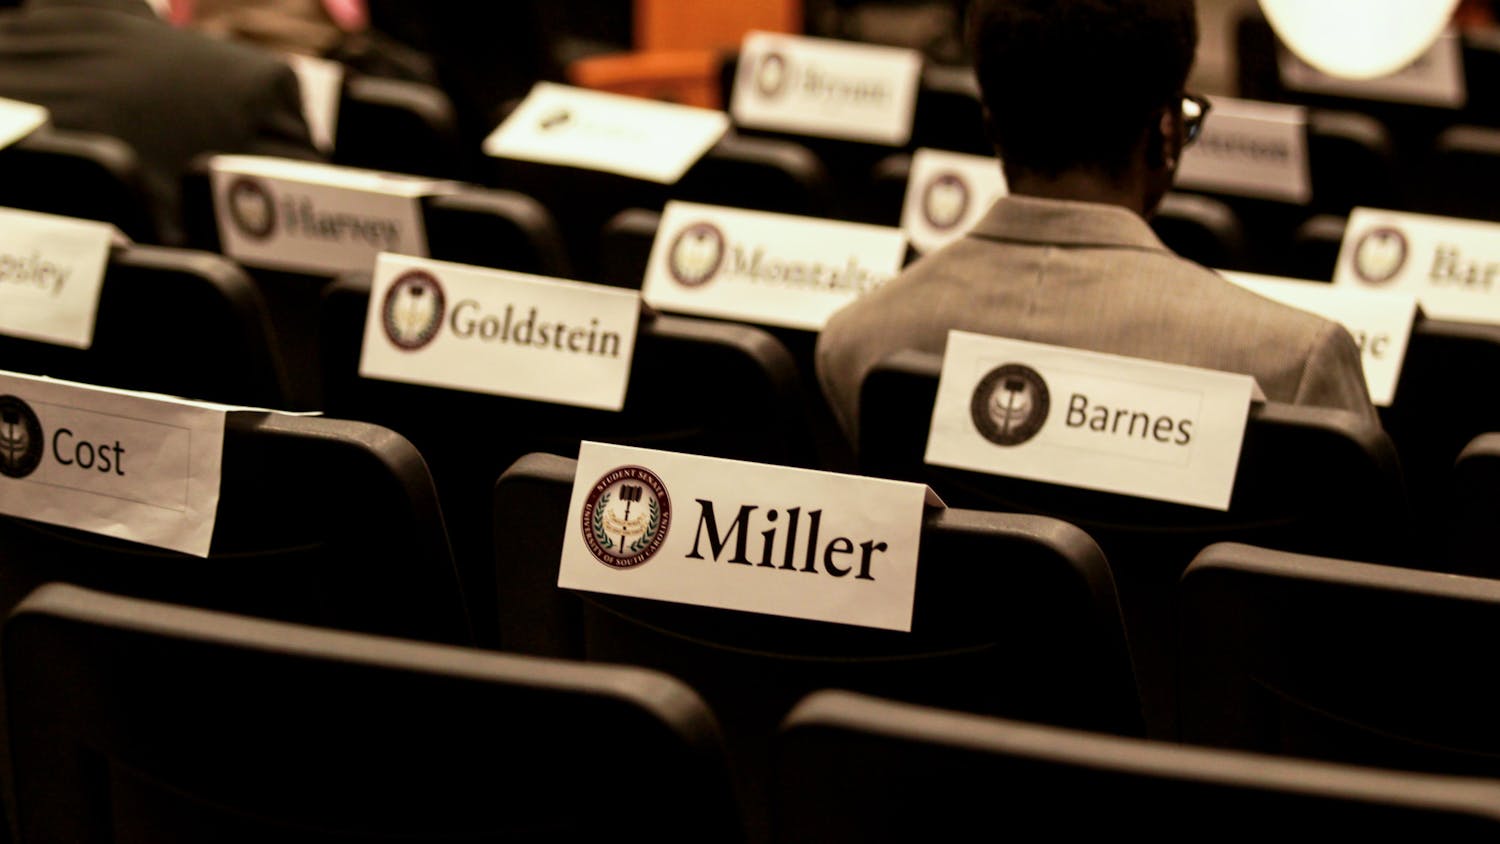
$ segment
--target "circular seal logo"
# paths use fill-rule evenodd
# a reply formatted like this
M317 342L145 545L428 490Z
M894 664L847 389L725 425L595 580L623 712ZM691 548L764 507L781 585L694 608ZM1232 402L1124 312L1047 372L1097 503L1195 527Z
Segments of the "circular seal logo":
M670 527L671 509L668 494L659 477L649 470L638 466L623 466L607 472L591 489L584 506L581 526L587 547L596 559L613 568L628 569L644 564L655 555L663 543Z
M684 286L697 287L711 280L722 265L727 250L725 235L715 226L706 222L700 222L689 226L681 231L673 241L668 252L668 269L673 278Z
M247 236L257 240L267 239L276 227L276 211L274 197L260 180L248 177L238 177L230 185L227 192L227 203L230 218L238 229Z
M40 465L44 452L44 436L39 419L27 403L15 396L5 395L0 397L0 475L21 479L32 473Z
M1048 387L1038 372L1022 364L1005 364L989 372L979 383L971 399L971 417L978 431L990 442L1004 446L1018 445L1031 439L1042 427L1047 419L1050 403Z
M761 58L754 77L754 82L757 90L763 97L770 98L778 96L785 88L789 75L786 59L778 53L768 53Z
M956 173L949 171L940 174L929 182L923 194L921 208L924 216L929 225L938 230L946 230L957 226L962 220L969 207L970 199L970 191L965 181Z
M440 329L445 311L445 296L441 286L432 274L419 270L411 270L398 277L384 296L381 310L383 329L390 342L402 350L413 351L424 347L434 339Z
M1364 282L1378 284L1391 280L1402 268L1406 262L1409 252L1407 240L1402 232L1395 228L1386 226L1370 230L1357 241L1353 255L1353 269Z

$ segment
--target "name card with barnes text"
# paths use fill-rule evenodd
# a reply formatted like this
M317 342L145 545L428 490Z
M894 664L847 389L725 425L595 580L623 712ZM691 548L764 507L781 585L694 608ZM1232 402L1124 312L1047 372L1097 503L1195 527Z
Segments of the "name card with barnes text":
M1404 103L1458 109L1467 101L1461 38L1451 31L1439 37L1432 47L1406 67L1391 74L1373 79L1346 79L1325 74L1303 61L1283 46L1278 45L1278 68L1283 85L1290 90L1308 93L1395 103Z
M224 254L249 266L309 273L336 273L353 270L371 270L376 254L387 252L425 256L428 249L419 198L454 189L450 182L292 160L252 156L215 156L211 162L215 212Z
M577 88L539 81L515 111L482 142L486 155L603 171L665 184L675 184L730 128L729 116L719 111Z
M102 285L115 228L108 224L11 209L0 209L0 333L83 349L91 347Z
M815 331L820 330L832 314L855 299L890 280L901 270L907 238L899 229L671 201L666 206L650 256L642 291L646 303L663 310Z
M752 31L743 39L731 99L731 112L737 124L747 127L897 146L906 144L911 136L922 65L921 54L915 50L785 34Z
M1412 294L1360 289L1347 286L1336 287L1326 283L1280 278L1247 273L1219 271L1228 280L1266 297L1339 323L1349 331L1360 350L1363 369L1372 403L1378 406L1389 406L1393 401L1417 312L1417 301Z
M42 106L6 98L0 98L0 148L6 147L24 138L50 122L50 112Z
M1424 313L1430 318L1485 323L1500 323L1500 224L1415 214L1358 208L1349 217L1335 270L1334 285L1414 294Z
M587 442L580 448L557 586L564 588L899 631L911 630L919 546L925 503L935 500L924 485Z
M226 407L10 373L0 373L0 513L207 557L218 505Z
M1008 192L1000 161L996 158L923 148L914 153L903 206L901 228L908 235L914 248L923 253L934 251L963 236L983 217L995 201Z
M950 330L926 453L926 463L1222 510L1228 510L1255 382L1248 376Z
M361 376L618 411L623 407L632 361L641 298L635 291L383 253L376 262L359 370Z
M1212 100L1212 110L1196 143L1184 150L1175 182L1185 188L1299 204L1308 203L1312 193L1309 166L1305 108L1214 96Z

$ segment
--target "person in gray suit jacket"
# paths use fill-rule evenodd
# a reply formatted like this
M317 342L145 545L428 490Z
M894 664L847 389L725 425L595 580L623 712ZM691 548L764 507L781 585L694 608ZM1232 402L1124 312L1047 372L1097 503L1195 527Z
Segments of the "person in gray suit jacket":
M1166 249L1145 222L1172 183L1181 152L1194 136L1207 104L1184 93L1198 35L1192 0L977 0L971 5L968 32L991 136L1002 162L1010 190L965 237L913 264L896 279L836 313L819 337L815 363L824 393L849 436L856 437L860 384L872 367L895 350L943 352L950 328L1253 375L1270 400L1345 409L1379 425L1365 385L1359 352L1348 331L1334 323L1255 295Z

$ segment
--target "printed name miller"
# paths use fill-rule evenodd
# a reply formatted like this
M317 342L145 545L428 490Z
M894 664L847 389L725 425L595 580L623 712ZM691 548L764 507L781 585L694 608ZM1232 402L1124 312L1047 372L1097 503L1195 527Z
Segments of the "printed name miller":
M806 551L801 569L797 568L798 537L797 533L802 512L800 507L787 509L786 536L781 563L778 567L772 557L778 529L773 526L761 532L762 539L761 560L753 564L746 556L751 517L759 507L755 505L742 505L724 533L720 533L713 502L705 499L695 499L700 506L700 518L696 529L693 550L685 556L689 559L704 559L699 547L706 534L708 549L716 562L733 539L735 553L725 562L817 574L818 543L823 511L819 509L808 512L809 527L806 538ZM856 546L851 539L839 535L822 546L822 569L837 579L844 577L854 570L854 565L841 565L837 557L853 553ZM874 554L888 551L888 544L871 539L858 544L861 552L856 579L873 581L872 558ZM777 509L769 509L764 514L765 523L775 523L779 517Z

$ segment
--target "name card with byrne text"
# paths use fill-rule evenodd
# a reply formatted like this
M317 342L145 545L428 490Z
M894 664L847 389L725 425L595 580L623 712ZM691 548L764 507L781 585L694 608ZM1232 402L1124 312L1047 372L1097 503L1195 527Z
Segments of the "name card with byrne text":
M914 248L923 253L934 251L962 237L982 218L995 201L1008 192L1000 161L996 158L923 148L914 153L903 206L901 228L908 235Z
M1301 107L1244 100L1216 96L1212 98L1212 112L1205 122L1197 142L1183 151L1175 183L1185 188L1299 204L1310 202L1312 193L1309 166L1305 108Z
M623 407L632 362L640 305L638 293L609 287L383 253L376 262L359 370L360 376L618 411Z
M923 513L926 504L942 505L924 485L587 442L580 449L563 548L558 587L803 619L901 631L911 629Z
M767 32L752 32L743 39L731 99L731 112L736 123L746 127L896 146L906 145L911 136L922 63L921 55L915 50Z
M82 349L91 347L101 291L115 228L109 224L11 209L0 209L0 333Z
M1380 210L1358 208L1349 216L1333 279L1336 286L1414 294L1424 313L1430 318L1485 323L1500 323L1500 224Z
M729 130L730 118L723 112L577 88L539 81L512 114L482 142L486 155L608 172L665 184L674 184Z
M855 299L890 280L900 271L906 248L906 236L898 229L680 202L667 203L649 259L642 294L648 304L663 310L815 331L820 330L832 314Z
M4 148L24 138L50 122L50 112L42 106L6 98L0 98L0 148Z
M1463 107L1467 99L1461 38L1451 31L1439 37L1430 49L1406 67L1391 74L1373 79L1346 79L1325 74L1303 61L1283 46L1278 45L1278 70L1283 85L1290 90L1322 95L1457 109Z
M451 182L277 158L235 155L213 157L210 166L217 224L224 254L248 266L320 274L370 269L377 254L388 251L425 257L428 248L419 198L456 189Z
M1219 510L1228 510L1255 382L1248 376L950 330L925 459L930 464L1148 498Z

